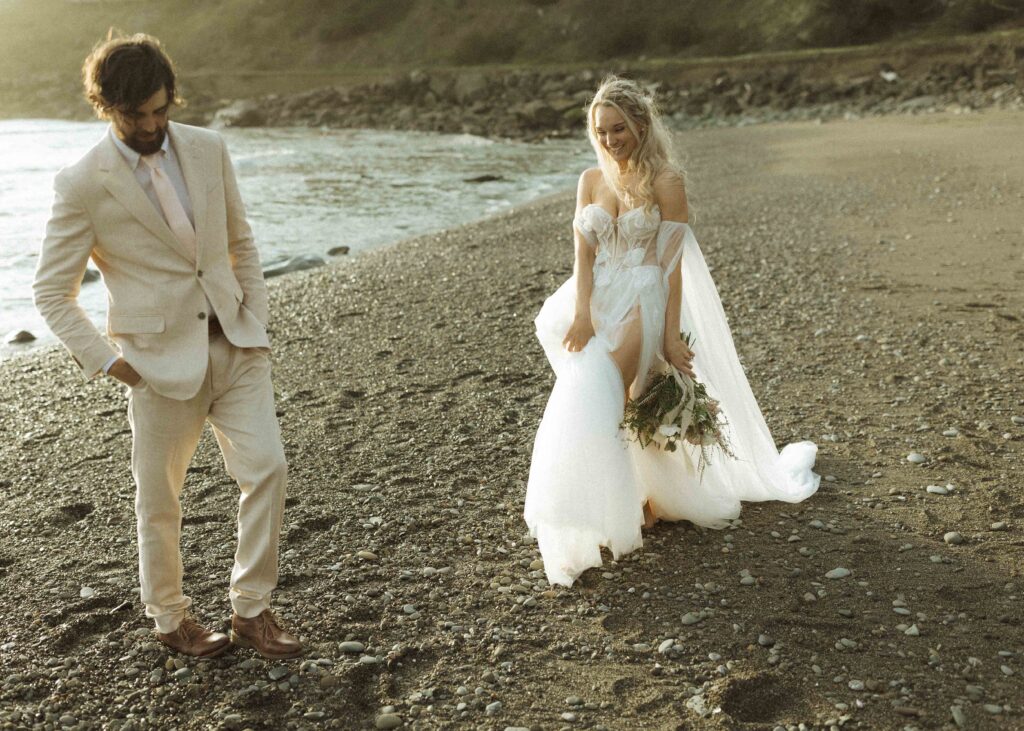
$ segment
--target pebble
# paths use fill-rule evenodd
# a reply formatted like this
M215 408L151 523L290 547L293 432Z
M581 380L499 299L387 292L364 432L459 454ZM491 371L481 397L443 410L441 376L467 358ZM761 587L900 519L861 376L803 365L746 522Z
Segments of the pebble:
M385 713L376 717L375 722L375 729L394 729L400 727L402 724L402 720L398 715L391 713Z
M967 724L967 718L961 706L951 706L950 711L954 722L958 728L966 728Z
M1024 425L1024 417L1020 416L1014 416L1010 418L1014 425Z
M921 454L916 452L912 452L906 457L907 461L913 464L923 464L928 460L925 456Z
M5 337L5 342L9 344L23 344L35 341L36 337L34 334L26 330L15 330L8 333Z
M841 567L837 567L829 571L825 574L825 577L831 579L839 579L844 578L850 575L851 571L845 568Z
M289 670L287 667L278 665L272 668L268 672L268 676L272 681L276 681L280 680L289 674Z
M851 690L858 691L862 691L865 689L865 685L863 681L859 680L851 680L848 682L848 686Z
M699 623L703 621L704 617L697 613L691 612L687 612L681 619L682 624L687 626L692 625Z
M953 427L942 432L942 435L946 437L955 437L959 435L959 431Z
M675 639L667 639L660 643L657 651L661 654L665 654L670 651L675 643Z
M903 632L905 635L915 637L920 635L920 632L916 624L913 624Z
M944 534L943 539L945 543L952 545L959 545L964 543L964 538L959 532L951 531Z
M996 704L985 704L981 707L987 712L993 715L1001 714L1003 710L1001 706Z
M84 599L88 599L94 596L96 592L92 587L86 586L82 586L79 593L80 598Z
M489 704L485 707L485 713L488 715L496 715L500 713L503 707L501 701L496 701Z
M1002 521L991 523L990 528L991 531L1003 531L1007 530L1007 523Z
M374 553L367 550L362 550L357 552L356 556L361 559L367 561L378 561L378 556Z
M339 651L346 653L350 653L357 654L363 652L366 646L362 642L354 641L346 641L339 644Z
M926 487L926 491L931 494L942 495L949 495L949 490L945 487L937 485L929 485Z

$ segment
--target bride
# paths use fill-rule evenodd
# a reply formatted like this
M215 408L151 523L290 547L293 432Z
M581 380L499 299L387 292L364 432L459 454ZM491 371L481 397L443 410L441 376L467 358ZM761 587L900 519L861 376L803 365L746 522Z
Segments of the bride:
M740 364L717 291L689 225L683 175L672 159L669 136L650 97L633 81L612 77L602 83L588 109L588 134L600 165L580 175L574 224L575 263L573 276L547 299L535 321L539 340L557 377L535 439L524 513L530 532L537 539L549 583L569 586L586 569L601 565L601 547L607 547L615 558L642 546L641 529L659 520L686 520L711 528L723 528L740 514L740 501L801 501L816 492L820 478L812 471L817 449L813 442L797 442L778 453ZM662 360L704 383L728 421L727 436L735 458L718 455L700 476L695 468L697 448L683 442L675 452L642 447L620 428L626 401L643 395L650 371ZM696 357L680 337L681 329L695 336Z

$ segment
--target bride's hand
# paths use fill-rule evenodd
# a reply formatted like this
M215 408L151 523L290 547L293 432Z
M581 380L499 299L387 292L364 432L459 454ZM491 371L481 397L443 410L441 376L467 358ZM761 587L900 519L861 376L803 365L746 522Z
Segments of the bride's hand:
M563 340L563 345L569 352L577 352L581 351L595 334L592 322L589 318L576 317Z
M664 355L666 360L680 371L691 378L695 379L696 377L692 367L692 362L694 355L693 351L688 347L684 341L680 339L675 340L665 344Z

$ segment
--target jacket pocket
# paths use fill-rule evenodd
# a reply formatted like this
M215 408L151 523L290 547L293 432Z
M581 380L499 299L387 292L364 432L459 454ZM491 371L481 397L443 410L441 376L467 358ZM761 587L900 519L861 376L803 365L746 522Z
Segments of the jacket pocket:
M108 319L108 328L112 334L150 334L161 333L165 331L165 323L163 315L112 315Z

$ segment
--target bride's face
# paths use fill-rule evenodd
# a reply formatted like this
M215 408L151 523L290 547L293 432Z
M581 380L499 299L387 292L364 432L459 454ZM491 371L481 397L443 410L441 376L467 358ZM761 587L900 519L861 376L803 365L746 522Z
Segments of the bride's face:
M613 107L601 105L595 110L595 131L599 142L609 155L621 165L626 163L638 145L638 141L636 137L630 130L622 114Z

